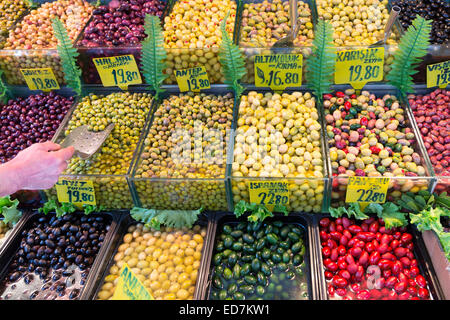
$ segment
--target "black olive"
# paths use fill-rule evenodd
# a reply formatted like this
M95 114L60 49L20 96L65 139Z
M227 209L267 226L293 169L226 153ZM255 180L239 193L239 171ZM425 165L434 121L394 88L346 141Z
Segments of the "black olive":
M80 290L78 289L73 289L70 294L69 297L69 299L76 299L74 298L78 297Z
M9 279L11 282L15 282L17 280L21 277L21 273L19 272L14 272L14 273L10 275Z
M49 248L53 248L55 247L55 243L51 240L47 239L45 242L45 243Z

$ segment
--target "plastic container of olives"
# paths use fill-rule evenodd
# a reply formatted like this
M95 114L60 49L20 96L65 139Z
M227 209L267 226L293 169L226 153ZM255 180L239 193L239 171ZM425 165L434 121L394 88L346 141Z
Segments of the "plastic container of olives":
M147 258L152 257L153 261L145 259L148 265L147 268L138 266L133 267L130 265L135 275L143 276L141 282L152 295L154 288L155 282L165 282L159 277L155 278L151 277L153 272L158 270L149 265L149 262L160 262L158 257L153 256L154 251L162 248L167 251L171 249L164 247L164 243L168 243L167 236L163 243L162 234L173 235L175 238L189 234L193 236L202 236L203 245L201 251L201 256L197 263L199 267L192 270L195 275L196 280L190 282L189 288L182 288L194 292L190 294L193 299L197 300L201 298L201 286L203 282L204 267L208 258L207 254L210 242L209 239L211 223L209 223L210 215L206 213L202 213L192 228L197 228L201 227L204 231L182 230L171 229L170 231L162 227L161 231L143 228L139 229L142 233L137 237L132 237L130 241L125 242L125 237L131 235L138 230L130 231L130 229L142 224L132 219L130 215L123 215L119 226L109 241L106 251L101 264L93 275L94 279L84 293L83 298L89 300L97 300L101 298L99 295L105 289L105 285L107 278L112 276L117 280L118 271L120 271L116 258L119 252L124 253L122 246L128 244L130 249L139 247L138 238L157 238L162 242L158 245L156 241L152 246L147 244L144 250L139 253L146 253ZM185 249L177 249L183 251L181 254L179 251L176 255L182 258L185 256ZM170 281L171 286L180 279L167 279L163 279ZM178 272L180 276L182 271L172 269L173 273ZM170 290L166 288L163 294L167 294ZM175 261L170 260L166 261L175 264ZM110 293L107 299L111 299L112 294ZM149 267L149 273L144 272ZM158 274L163 276L162 271ZM204 236L201 235L206 230ZM188 272L184 268L183 272ZM139 259L138 253L135 253Z
M60 86L66 85L59 55L55 46L54 48L43 47L38 49L5 49L2 44L0 51L0 69L4 70L6 82L10 85L24 85L26 84L20 69L35 68L51 68ZM30 9L16 21L14 28L18 26L33 10ZM80 33L73 39L73 43L75 43L77 38L81 35L81 31L87 21L79 21L80 25ZM37 9L44 3L54 1L40 1ZM83 0L92 3L95 1L93 0ZM8 36L6 36L5 43L7 40Z
M425 278L430 297L429 299L436 300L445 300L445 296L443 292L442 287L437 276L431 259L421 232L419 232L415 226L409 224L404 230L412 235L413 252L414 256L418 263L417 267L419 270L421 275ZM335 293L333 298L330 298L328 293L327 286L331 281L325 279L324 271L326 271L323 260L321 240L319 234L321 232L321 228L318 222L323 218L328 218L332 221L337 220L326 214L320 214L313 217L315 226L317 231L316 254L317 252L316 258L317 272L316 276L317 285L320 295L320 300L340 300L343 298ZM363 276L370 276L368 267ZM356 220L356 225L360 225L361 220ZM374 283L373 289L377 290L377 284ZM377 271L372 270L375 278ZM367 280L365 279L360 283L356 282L357 284L361 284ZM351 292L349 285L348 292ZM384 290L388 287L385 286L383 290ZM368 278L366 283L369 283Z
M236 42L245 57L247 72L242 79L242 83L254 85L255 81L254 63L255 55L280 54L302 54L303 58L303 69L302 84L306 83L304 75L305 73L305 60L311 53L312 40L314 39L314 26L317 20L316 10L314 1L308 0L298 2L299 12L299 21L300 27L297 39L294 43L294 48L272 48L273 43L285 36L289 33L290 29L289 13L288 12L289 2L284 0L279 0L275 3L264 0L244 0L242 9L239 18L239 22L236 33L237 37ZM260 15L264 13L262 5L264 4L276 7L276 9L271 8L270 13L274 13L274 17L279 19L279 27L271 32L266 39L262 39L260 33L266 33L268 29L272 28L261 24L266 20ZM249 24L254 24L253 29ZM283 8L277 8L283 5ZM248 12L251 8L252 12ZM275 32L279 32L274 35Z
M80 99L58 129L59 133L51 140L56 143L61 143L65 137L72 121L81 104L88 106L88 97L91 102L101 101L104 97L109 104L110 99L114 99L116 105L124 107L122 111L118 109L121 117L127 117L131 113L140 118L132 121L128 118L129 125L123 126L127 131L128 141L114 142L115 130L122 130L118 123L99 151L91 159L83 160L78 157L72 158L68 168L60 177L68 179L93 181L95 192L96 204L108 209L132 209L134 192L131 188L129 181L133 161L137 155L137 149L143 137L153 109L153 95L148 91L141 88L131 89L127 92L123 92L117 88L116 90L99 87L91 87L89 95ZM135 100L135 96L146 109L134 107L129 112L125 112L131 102ZM56 188L46 190L47 198L56 199ZM79 119L72 124L76 127L81 125ZM110 145L118 150L111 154ZM106 170L110 172L95 172L95 170ZM111 173L112 167L116 168L116 173ZM124 106L123 101L129 101L128 105ZM120 139L124 138L124 134L120 134ZM91 109L90 113L98 114ZM112 165L110 161L117 161ZM103 120L103 116L97 119Z
M231 213L220 213L211 220L209 258L204 268L205 272L202 299L211 300L224 300L230 298L234 300L252 299L313 300L319 298L319 293L316 287L316 276L315 249L316 237L313 224L313 219L311 215L300 213L292 213L287 216L277 214L272 218L268 218L254 226L244 218L238 219ZM251 245L262 246L261 253ZM244 251L249 253L244 255Z
M28 300L81 299L99 264L103 261L106 248L118 226L121 216L111 212L93 213L87 217L79 211L57 219L52 212L46 216L34 210L24 212L22 219L18 222L11 235L0 250L0 258L3 262L0 271L0 299ZM38 237L38 241L32 248L27 241L33 236L31 231L42 226L43 222L54 231L51 236L45 234L45 239ZM77 231L69 230L76 225ZM68 246L72 246L72 251L68 251ZM13 275L15 280L7 279ZM16 276L11 271L21 274ZM96 238L90 236L96 233ZM73 254L78 257L68 257ZM31 254L36 255L34 260ZM30 255L26 259L24 255ZM96 244L91 242L95 240Z
M388 189L386 201L393 201L401 197L402 193L411 192L416 193L421 190L431 190L435 180L433 176L432 166L427 153L424 148L421 135L416 126L412 112L406 101L399 98L400 96L396 89L387 85L368 85L362 91L367 91L371 94L373 94L378 98L383 98L383 96L388 94L396 97L402 109L404 110L405 128L409 128L414 135L414 141L410 146L420 157L420 165L425 169L425 174L416 176L391 176ZM345 201L347 189L348 175L342 174L337 175L337 169L331 168L330 175L330 183L331 187L330 194L330 206L337 207L345 205ZM322 125L325 131L328 158L331 159L330 152L329 138L326 130L327 124L324 116ZM334 93L339 91L343 92L352 87L346 86L334 86ZM324 106L322 106L321 108L326 115Z
M321 127L318 133L319 144L312 150L319 152L316 148L320 148L321 175L320 177L313 175L312 170L307 168L303 176L296 177L292 176L291 172L287 175L283 173L282 176L271 177L267 175L266 177L261 177L253 175L251 171L254 166L249 168L249 173L243 174L241 168L237 169L233 169L234 165L240 161L237 158L241 152L236 153L237 141L238 137L234 134L233 143L229 145L227 167L227 174L230 178L230 182L228 192L230 196L232 206L230 211L234 210L234 205L241 200L249 201L249 183L259 181L267 182L284 181L288 182L290 191L289 202L286 206L289 212L328 212L329 202L329 191L330 187L329 174L331 166L326 150L324 128L322 122L322 114L320 108L315 101L315 107L318 117L317 121ZM251 92L249 89L241 95L241 100L237 102L233 124L233 130L239 135L239 127L238 122L240 119L239 110L241 107L242 97ZM298 90L285 90L281 95L286 94L290 95L295 92L299 92L303 95L309 93L305 87ZM272 91L258 88L256 92L263 95L263 100L266 93L277 93ZM271 161L277 158L268 152L266 156L270 155ZM292 147L293 141L291 137L287 143ZM293 163L292 156L287 165ZM311 99L316 99L311 93ZM246 140L246 144L252 144ZM264 164L264 158L260 163ZM315 160L305 159L311 162ZM285 164L284 159L280 163ZM306 138L306 133L302 136ZM259 156L263 158L263 153ZM288 108L283 109L283 111L287 110ZM244 135L249 131L247 130Z
M135 192L135 205L146 208L163 209L195 210L201 207L205 210L212 211L224 211L229 209L226 187L227 182L226 171L226 153L228 149L229 139L235 101L231 92L220 86L197 93L181 93L173 87L162 95L152 114L152 118L138 149L138 154L133 165L131 182L132 188ZM190 149L179 150L172 147L175 143L179 147L180 141L173 142L172 139L177 139L174 135L178 134L180 129L184 139L193 139L190 143ZM197 161L193 157L199 151L195 145L198 141L202 141L201 157ZM207 157L207 152L214 149L219 152L217 156ZM192 114L195 103L199 118ZM200 122L197 130L193 117ZM197 131L202 133L201 139L196 137ZM216 145L213 141L216 137L220 144ZM188 152L184 159L184 151Z

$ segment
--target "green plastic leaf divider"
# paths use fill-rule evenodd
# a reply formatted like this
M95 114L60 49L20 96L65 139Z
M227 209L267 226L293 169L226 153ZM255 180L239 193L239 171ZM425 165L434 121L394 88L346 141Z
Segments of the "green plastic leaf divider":
M6 84L4 83L3 78L3 74L4 74L3 70L0 70L0 103L6 104L9 99L11 98L11 94Z
M323 94L331 92L331 87L334 81L335 64L336 56L336 49L333 40L333 28L330 22L319 19L314 32L315 36L313 42L312 54L306 59L306 71L305 76L308 88L313 91L318 100L318 103L321 104Z
M394 60L390 71L387 76L388 83L397 88L402 98L406 100L407 93L414 91L413 86L414 84L412 76L418 72L416 68L421 61L422 57L426 55L428 47L430 43L430 36L432 20L427 20L418 15L401 38L397 49L394 53Z
M143 76L145 77L147 83L156 94L155 96L156 100L164 90L160 88L165 79L169 76L163 72L167 67L165 62L167 55L164 45L164 39L160 19L158 16L146 15L145 18L144 28L147 36L142 42L142 61L141 63Z
M67 31L62 23L59 18L52 18L52 24L55 36L58 40L57 50L60 58L65 80L66 80L67 86L73 89L77 95L82 95L81 75L82 73L80 68L76 63L76 59L79 54L73 46L72 42L69 37Z
M38 3L37 3L32 0L25 0L26 3L28 8L36 8L38 7Z
M234 44L227 31L226 30L226 22L229 16L230 12L228 10L227 14L223 20L220 27L222 36L222 40L218 55L220 63L222 67L225 80L225 84L228 84L233 90L235 94L236 99L240 99L239 98L245 89L240 83L240 81L247 72L245 65L245 61L240 50L238 46Z

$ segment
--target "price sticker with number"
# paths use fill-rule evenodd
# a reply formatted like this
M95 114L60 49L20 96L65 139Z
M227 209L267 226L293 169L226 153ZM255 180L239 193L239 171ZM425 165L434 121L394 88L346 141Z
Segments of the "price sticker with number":
M274 90L283 90L289 87L296 87L301 86L302 80L303 58L302 54L272 54L268 55L256 55L254 60L255 76L255 87L269 87Z
M444 88L450 84L450 60L430 65L427 66L427 88L435 87Z
M21 72L26 82L26 83L30 90L40 90L44 91L59 90L60 88L59 84L51 68L35 68L31 69L20 69Z
M363 88L366 83L370 82L383 81L384 55L384 47L373 47L375 48L370 48L350 50L345 50L337 52L335 71L335 84L351 84L355 90L359 90Z
M125 91L129 85L134 85L141 84L142 81L139 70L133 55L123 55L121 56L107 57L97 58L93 58L94 65L95 65L104 87L110 87L117 86Z
M112 297L112 300L154 300L153 296L150 293L132 271L130 267L125 263L124 264L120 272L116 288Z
M286 181L269 181L264 180L260 181L248 181L248 188L251 203L264 204L269 210L273 210L275 205L281 205L286 206L289 202L289 183Z
M72 203L81 209L85 205L96 205L95 190L93 185L93 181L89 180L73 180L64 178L60 178L55 186L56 188L58 200L61 203Z
M389 185L390 178L380 177L362 177L352 176L348 178L348 182L345 202L350 203L354 202L365 203L384 203L386 200L386 196Z
M179 70L174 71L175 75L179 88L180 92L192 91L193 92L198 92L201 90L210 88L210 83L206 69L204 66L197 67Z

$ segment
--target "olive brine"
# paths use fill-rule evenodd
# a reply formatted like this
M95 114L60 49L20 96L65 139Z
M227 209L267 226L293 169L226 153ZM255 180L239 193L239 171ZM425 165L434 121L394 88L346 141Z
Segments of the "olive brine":
M297 300L308 299L308 286L305 274L306 268L305 259L305 233L302 225L291 223L285 223L281 221L274 221L254 224L245 222L233 224L224 224L216 245L212 263L214 268L212 276L212 288L210 294L210 299L217 300Z

